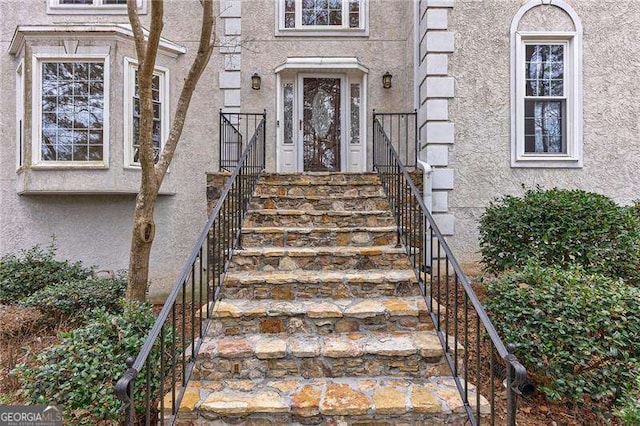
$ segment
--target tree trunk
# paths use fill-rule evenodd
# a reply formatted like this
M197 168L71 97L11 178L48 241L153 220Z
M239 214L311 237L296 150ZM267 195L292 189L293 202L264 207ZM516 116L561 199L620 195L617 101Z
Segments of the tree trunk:
M131 243L128 276L128 284L126 294L126 300L145 301L147 292L148 284L150 254L153 240L155 236L155 224L153 218L155 200L158 194L145 194L142 192L136 197L136 205L134 213L132 238Z

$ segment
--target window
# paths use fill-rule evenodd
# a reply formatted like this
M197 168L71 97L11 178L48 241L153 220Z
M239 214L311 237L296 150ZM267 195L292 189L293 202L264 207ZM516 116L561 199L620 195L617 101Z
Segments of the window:
M48 0L47 12L51 14L126 14L126 0ZM137 0L137 6L140 13L146 13L146 0Z
M567 154L565 121L566 111L566 100L564 80L565 58L565 44L555 44L525 43L525 71L524 154Z
M569 5L561 1L554 2L553 6L562 9L574 23L566 25L566 21L554 23L558 31L519 31L520 20L530 10L539 6L540 2L531 0L520 8L511 23L511 146L511 167L556 168L581 168L583 163L582 82L582 26L579 18Z
M104 56L96 57L50 57L34 55L33 133L34 137L33 158L33 165L63 165L108 166L108 63Z
M140 115L139 97L137 81L137 64L133 59L125 58L125 92L124 96L125 100L124 111L125 117L124 121L125 147L125 166L139 166L139 149L138 134ZM153 133L154 160L158 160L163 145L168 133L169 114L168 101L168 70L161 67L156 67L152 81L152 89L154 116Z
M341 32L351 33L356 32L365 33L365 0L279 0L278 30L279 34L309 32L319 35L329 32L333 34Z
M360 95L360 83L351 83L350 86L350 144L356 144L360 143L360 102L361 104Z

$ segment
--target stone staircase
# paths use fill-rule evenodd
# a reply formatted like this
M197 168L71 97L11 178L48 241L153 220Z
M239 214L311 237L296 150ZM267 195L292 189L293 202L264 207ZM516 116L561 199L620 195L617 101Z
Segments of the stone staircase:
M214 307L214 317L181 405L178 424L263 425L315 424L332 425L429 425L464 424L466 419L460 398L444 360L443 351L403 248L396 247L395 225L378 178L373 174L296 174L292 175L265 175L260 180L243 228L243 249L234 254L222 291L222 299Z

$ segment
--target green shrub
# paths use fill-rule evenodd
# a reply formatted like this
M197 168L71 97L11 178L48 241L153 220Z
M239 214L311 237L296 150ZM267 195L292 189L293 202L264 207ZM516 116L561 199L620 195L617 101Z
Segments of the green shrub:
M37 355L36 366L30 368L22 364L13 371L20 379L29 404L53 403L61 405L65 412L65 421L72 424L95 424L101 421L116 421L121 403L114 394L113 385L125 370L125 359L138 353L155 320L150 305L123 302L123 313L111 313L101 310L96 311L83 327L62 334L62 342ZM138 388L138 395L143 394L142 390Z
M71 263L66 260L55 260L56 248L53 244L46 249L36 246L28 250L22 251L18 254L10 254L0 258L0 303L14 303L49 285L70 281L86 279L92 272L90 268L85 268L81 262Z
M616 412L616 416L621 420L623 425L628 426L635 426L640 425L640 399L630 399Z
M577 404L589 404L589 398L595 402L611 402L621 397L624 390L622 384L633 382L640 372L640 289L627 285L620 280L597 274L589 274L578 268L563 269L556 267L550 268L528 265L520 271L507 274L488 285L488 298L486 306L495 326L506 342L512 342L517 345L516 354L549 399L570 401Z
M56 321L62 319L82 316L85 312L94 308L102 307L108 311L114 311L121 307L120 299L124 296L127 284L124 275L113 278L88 278L84 280L74 280L48 286L34 293L20 302L22 306L39 309L49 321Z
M480 247L486 269L491 273L525 266L532 258L545 265L567 266L574 263L582 265L586 271L622 278L633 284L640 284L640 217L627 208L619 206L603 195L576 190L543 189L528 189L523 197L506 196L490 204L480 219Z

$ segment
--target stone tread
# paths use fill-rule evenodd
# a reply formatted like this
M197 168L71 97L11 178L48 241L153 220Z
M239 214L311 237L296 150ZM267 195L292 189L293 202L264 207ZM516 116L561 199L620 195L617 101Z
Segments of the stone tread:
M303 215L316 216L336 216L343 217L366 216L380 216L391 217L391 213L389 211L381 210L351 211L327 211L315 210L293 209L253 209L248 210L247 214L256 214L268 216L299 216Z
M246 226L248 227L243 227L242 232L246 234L253 233L276 233L295 232L300 233L323 232L344 232L348 231L355 232L395 232L397 228L396 226L361 226L339 227L305 226L307 227L277 226Z
M200 349L198 358L219 358L236 359L241 358L280 359L290 357L304 358L319 357L337 358L374 356L403 357L418 355L423 358L436 359L443 356L443 349L434 331L414 332L384 333L377 332L357 333L337 333L322 336L310 334L285 334L273 335L257 334L238 336L223 336L212 338L207 338Z
M408 281L418 283L415 274L412 270L388 270L384 271L370 270L366 271L352 270L346 270L342 271L304 271L282 272L249 271L239 272L230 272L226 275L225 284L257 285L258 284L281 285L293 283L342 283L346 284L358 282L377 283L395 283Z
M348 246L340 247L329 247L324 247L250 247L235 251L234 256L239 255L247 257L253 256L276 257L281 257L285 256L294 257L313 257L321 255L333 255L338 257L367 256L390 254L405 254L404 248L400 248L388 246L352 247Z
M427 313L427 306L422 296L399 297L385 297L365 299L317 299L288 301L267 299L258 300L238 299L223 299L216 304L212 314L213 318L232 318L289 316L304 315L310 318L320 319L325 318L370 318L383 315L387 317L411 316L416 317Z
M464 407L452 378L436 376L423 379L409 379L383 376L379 377L306 379L289 377L280 379L240 380L230 379L210 382L190 381L180 408L180 413L186 413L196 410L204 414L216 414L220 416L248 416L254 414L265 414L288 413L297 417L337 416L401 415L407 413L438 416L444 414L464 413ZM481 396L481 413L486 414L490 408L487 400ZM469 384L469 399L475 402L476 398L474 385Z

